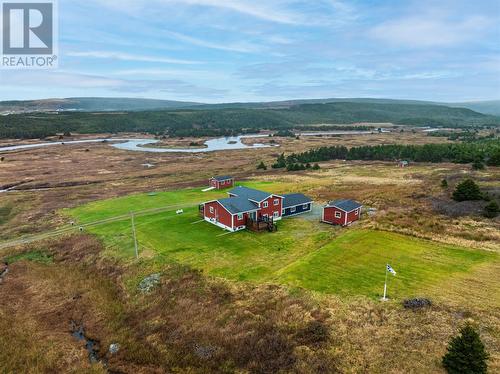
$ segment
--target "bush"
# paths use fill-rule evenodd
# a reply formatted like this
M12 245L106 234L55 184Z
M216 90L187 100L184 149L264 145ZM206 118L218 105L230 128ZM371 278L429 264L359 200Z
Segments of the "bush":
M482 161L478 160L477 160L473 162L472 165L473 170L483 170L485 167L484 163Z
M453 199L456 201L462 201L481 200L483 196L482 195L480 190L478 186L474 181L470 179L466 179L457 185L453 194Z
M443 179L441 182L441 186L442 188L446 188L448 187L448 183L446 179Z
M493 200L488 204L486 205L484 215L489 218L495 218L500 212L500 208L497 202Z
M487 374L487 363L488 355L477 331L469 324L466 324L460 331L460 335L453 338L452 339L449 344L447 353L443 356L442 363L447 372L451 374Z
M312 168L314 170L319 170L320 168L319 164L317 163L315 163Z
M314 345L322 343L327 341L330 337L330 333L328 329L324 324L316 320L314 320L308 323L307 323L305 327L299 330L296 335L296 338L298 342L304 345Z
M262 160L258 166L257 165L257 170L267 170L267 166L265 165L263 161Z

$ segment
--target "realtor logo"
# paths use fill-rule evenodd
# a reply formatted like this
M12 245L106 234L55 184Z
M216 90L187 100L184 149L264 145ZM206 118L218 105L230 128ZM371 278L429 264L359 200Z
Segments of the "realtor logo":
M51 0L27 2L14 1L2 1L2 13L1 17L2 25L2 35L1 39L2 43L2 62L1 66L4 68L51 68L56 67L57 59L57 48L56 31L57 27L56 18L56 2Z

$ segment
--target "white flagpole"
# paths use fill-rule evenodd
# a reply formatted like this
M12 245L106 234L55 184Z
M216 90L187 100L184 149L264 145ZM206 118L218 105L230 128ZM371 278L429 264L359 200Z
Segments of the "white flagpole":
M384 293L382 300L382 301L386 301L387 300L386 296L387 292L386 293L387 289L387 281L388 269L386 264L385 276Z

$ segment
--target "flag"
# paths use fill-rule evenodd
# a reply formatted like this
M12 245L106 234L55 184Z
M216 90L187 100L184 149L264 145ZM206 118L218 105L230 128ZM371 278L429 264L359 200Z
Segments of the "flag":
M388 271L395 276L396 275L396 271L388 264L387 265L387 271Z

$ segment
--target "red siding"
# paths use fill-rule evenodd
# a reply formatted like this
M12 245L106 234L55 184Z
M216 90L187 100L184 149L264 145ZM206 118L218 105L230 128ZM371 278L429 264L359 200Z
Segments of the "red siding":
M233 216L233 226L235 229L239 227L240 226L246 226L246 222L248 217L248 213L243 213L242 215L242 219L240 221L237 214Z
M275 196L272 196L260 203L260 209L258 212L258 217L262 217L263 215L267 214L269 218L272 218L274 212L278 212L280 218L282 215L282 206L283 198ZM279 201L279 205L274 205L274 201L275 199ZM268 202L268 207L264 209L264 202Z
M204 208L204 216L211 219L215 219L217 222L221 223L226 226L232 228L232 215L223 207L216 201L213 202L205 203ZM213 208L213 213L209 212L211 207Z
M351 223L359 219L359 214L357 215L354 213L357 211L352 211L348 213L335 207L325 207L323 213L323 221L337 225L346 225ZM335 218L335 212L340 212L340 218ZM346 214L347 216L347 222L346 219ZM361 209L359 207L359 212Z
M232 187L234 183L234 179L227 180L223 181L220 182L213 178L212 177L209 181L209 186L218 189L224 189Z

